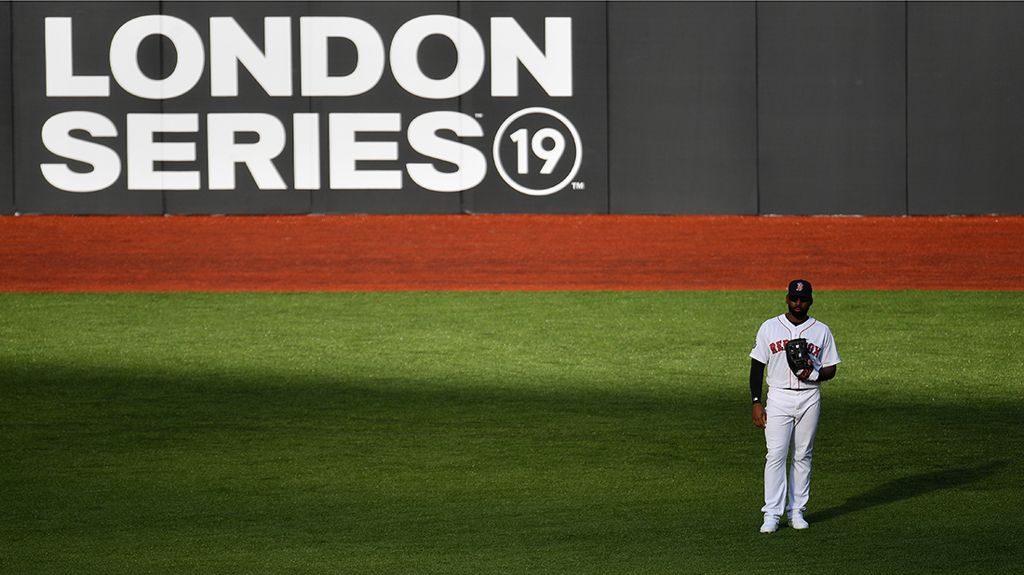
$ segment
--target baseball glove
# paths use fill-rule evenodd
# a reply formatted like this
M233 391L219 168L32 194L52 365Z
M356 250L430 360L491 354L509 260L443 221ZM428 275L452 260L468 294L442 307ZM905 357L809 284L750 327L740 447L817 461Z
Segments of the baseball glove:
M811 376L814 370L814 366L808 348L806 339L802 338L790 340L785 344L785 351L787 360L792 371L798 378L804 380Z

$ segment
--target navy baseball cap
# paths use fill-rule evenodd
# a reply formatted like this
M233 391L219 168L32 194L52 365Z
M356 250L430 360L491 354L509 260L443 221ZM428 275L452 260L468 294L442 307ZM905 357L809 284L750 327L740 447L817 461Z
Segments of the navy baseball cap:
M812 284L806 280L800 279L790 281L788 289L788 295L791 299L799 297L810 300L812 297Z

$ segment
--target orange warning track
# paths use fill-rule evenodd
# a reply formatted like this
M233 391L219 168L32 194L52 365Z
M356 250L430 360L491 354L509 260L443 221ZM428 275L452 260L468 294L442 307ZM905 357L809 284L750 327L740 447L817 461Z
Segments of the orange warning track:
M9 292L530 290L674 290L775 289L794 277L807 277L821 289L913 289L1024 290L1024 217L906 217L600 216L449 216L86 217L52 216L0 217L0 291Z

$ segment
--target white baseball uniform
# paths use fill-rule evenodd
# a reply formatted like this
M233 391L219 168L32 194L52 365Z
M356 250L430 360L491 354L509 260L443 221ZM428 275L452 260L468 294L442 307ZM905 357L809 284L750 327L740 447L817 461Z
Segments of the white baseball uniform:
M750 357L766 365L766 381L769 387L765 408L767 417L765 436L767 451L764 475L764 488L765 504L761 512L776 516L795 510L803 513L809 497L812 452L820 410L820 383L800 380L793 374L786 358L785 343L791 339L804 338L808 341L808 349L816 371L841 362L829 327L810 316L800 325L793 325L783 313L766 321L760 326ZM793 452L787 491L786 461L791 447Z

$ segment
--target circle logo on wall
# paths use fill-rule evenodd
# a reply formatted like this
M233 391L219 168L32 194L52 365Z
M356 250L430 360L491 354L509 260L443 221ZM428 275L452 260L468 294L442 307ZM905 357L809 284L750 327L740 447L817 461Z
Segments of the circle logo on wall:
M523 194L534 196L544 196L554 194L569 185L578 172L582 161L582 145L579 132L569 119L557 111L541 107L530 107L514 113L505 120L496 132L493 144L493 158L495 167L501 177L510 187Z

